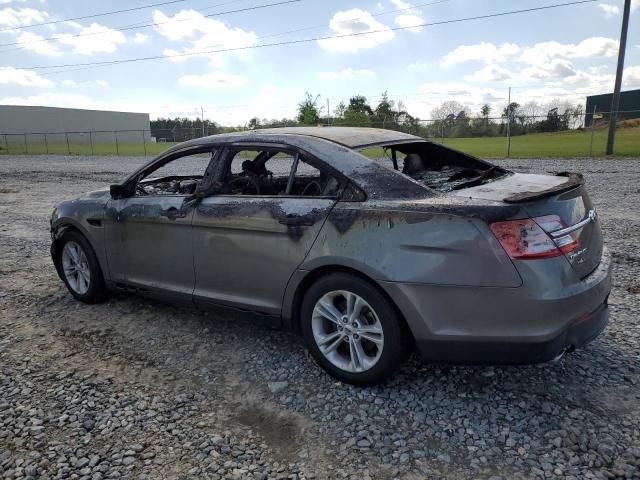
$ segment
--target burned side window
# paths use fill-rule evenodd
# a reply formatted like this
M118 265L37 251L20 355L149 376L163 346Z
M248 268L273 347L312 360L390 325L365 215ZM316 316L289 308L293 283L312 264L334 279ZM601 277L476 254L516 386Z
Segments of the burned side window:
M205 151L186 155L175 158L153 170L147 172L138 182L136 186L136 195L188 195L193 194L198 186L202 181L208 166L215 152L209 151Z
M300 157L291 186L290 195L309 197L307 196L333 197L337 196L340 190L340 183L332 174L324 173L321 170L307 162L304 157Z
M282 150L256 150L249 149L234 151L226 177L225 193L236 195L265 196L331 196L336 195L339 189L339 183L330 175L325 175L319 170L308 163L304 156L296 153Z

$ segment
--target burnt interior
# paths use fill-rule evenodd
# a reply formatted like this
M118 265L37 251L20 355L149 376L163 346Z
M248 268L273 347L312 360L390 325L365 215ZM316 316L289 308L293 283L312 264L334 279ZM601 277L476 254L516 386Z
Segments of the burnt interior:
M240 171L234 172L229 161L229 166L222 189L224 194L245 195L256 195L279 196L285 195L296 196L313 196L332 197L337 195L340 189L340 183L331 175L308 165L302 155L297 154L291 155L287 153L275 150L269 151L258 151L254 158L242 161Z
M400 144L382 145L386 156L383 160L385 166L395 169L430 188L442 192L446 192L480 185L512 173L505 169L461 152L430 142L414 142Z
M231 151L226 163L227 167L222 175L223 181L215 183L215 194L233 195L288 196L333 197L338 195L342 187L340 182L332 175L309 165L303 156L277 150L240 150ZM169 162L161 168L171 167L172 174L145 178L137 182L135 189L136 195L192 195L199 191L204 182L205 175L180 175L180 167L178 161L174 166ZM194 172L193 165L186 170ZM182 160L188 157L183 157L172 160Z
M136 185L136 194L141 195L190 195L194 193L202 180L202 176L172 176L168 177L154 178L143 180Z

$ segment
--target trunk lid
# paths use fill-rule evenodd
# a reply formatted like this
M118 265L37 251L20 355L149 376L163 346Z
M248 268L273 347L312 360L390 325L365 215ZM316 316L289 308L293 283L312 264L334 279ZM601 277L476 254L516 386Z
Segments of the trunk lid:
M554 176L547 175L515 174L495 180L490 183L457 191L452 194L466 197L489 200L521 205L529 217L536 219L543 217L557 216L562 224L552 222L537 222L557 243L568 235L577 241L577 246L564 255L579 276L583 279L596 269L600 262L603 248L603 238L596 212L586 190L582 176L575 174L564 173Z

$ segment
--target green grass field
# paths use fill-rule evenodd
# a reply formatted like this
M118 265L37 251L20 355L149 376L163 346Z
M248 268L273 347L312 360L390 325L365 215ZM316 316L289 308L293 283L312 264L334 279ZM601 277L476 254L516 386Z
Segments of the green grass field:
M511 138L511 157L571 157L590 156L591 131L569 131L567 132L529 134ZM506 138L459 138L445 139L444 144L463 151L482 157L504 157L506 153ZM640 128L619 128L616 133L615 148L615 154L621 156L640 156ZM606 147L607 135L606 129L599 129L594 132L592 154L594 156L604 156Z
M102 156L109 155L136 156L140 156L144 155L151 156L157 155L175 144L176 143L147 143L146 145L141 143L119 143L117 147L115 143L94 143L93 147L88 143L69 143L68 148L66 143L54 143L50 142L46 145L43 143L27 143L26 148L24 143L9 143L7 151L7 145L0 144L0 153L5 154L47 154L98 155Z
M586 157L590 155L591 147L591 131L575 131L554 133L538 133L512 137L510 156L514 158L557 157ZM121 143L116 147L115 143L101 144L94 144L93 151L89 143L70 143L68 149L66 143L32 143L26 146L22 143L9 143L8 153L5 145L0 144L0 153L19 154L46 154L109 155L137 156L142 155L153 156L169 148L174 143L161 143L133 144ZM442 141L446 145L480 157L501 158L506 157L506 137L483 137L481 138L456 138L432 139L438 142ZM619 156L633 156L640 157L640 127L619 128L616 134L615 154ZM593 136L592 156L605 156L607 129L596 129ZM365 154L375 157L383 156L381 149L366 149Z
M561 157L589 157L591 148L591 131L570 131L568 132L528 134L511 138L511 145L510 158ZM435 141L470 154L481 157L494 158L505 158L507 149L507 140L503 137L482 137L480 138L455 138L433 139ZM616 133L615 154L619 156L631 156L640 157L640 128L619 128ZM605 156L607 133L606 129L598 129L594 131L592 152L592 156ZM383 154L381 149L368 149L363 153L372 157L379 157Z

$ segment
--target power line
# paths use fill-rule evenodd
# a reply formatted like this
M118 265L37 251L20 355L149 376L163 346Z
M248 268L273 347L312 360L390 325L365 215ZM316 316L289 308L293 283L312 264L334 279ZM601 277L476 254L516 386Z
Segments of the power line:
M0 47L4 47L20 45L18 48L8 49L0 51L2 53L25 49L24 45L38 43L59 41L62 39L74 38L88 36L101 35L109 32L89 32L72 35L67 35L62 38L58 36L53 36L36 40L22 41L0 44ZM177 20L173 19L169 21L165 22L150 23L146 24L139 22L137 24L114 28L110 30L125 31L140 28L145 28L152 27L169 23L186 22L199 20L192 18L186 18ZM427 6L448 2L452 0L439 0L404 8L396 9L377 13L370 16L377 17L387 15L404 11L413 10ZM324 24L297 29L272 35L268 35L260 38L266 38L279 36L287 34L326 27ZM243 9L206 15L203 17L208 17L251 10L251 8ZM216 5L205 9L195 10L199 13L210 8L237 2L243 0L236 0Z
M101 13L69 18L58 20L39 23L8 28L0 29L0 32L17 30L60 23L99 17L141 10L166 5L184 2L185 0L171 0L163 2L125 9L106 12Z
M187 52L169 55L160 55L108 61L52 65L44 65L20 68L27 70L35 70L55 68L84 67L91 67L147 61L159 59L174 58L235 51L240 51L279 46L309 43L317 41L366 36L374 34L392 31L397 31L441 25L458 23L525 13L581 4L592 3L599 0L578 0L569 2L529 8L463 18L424 23L408 26L397 27L345 34L322 36L304 39L286 41L255 45L214 50L205 50L194 52Z
M23 42L19 41L5 44L0 44L0 47L38 43L65 40L71 38L99 35L105 34L109 32L99 31L101 32L91 32L72 35L66 35L62 37L56 36ZM257 10L271 7L300 2L306 0L285 0L279 2L259 5L255 6L203 15L203 17L207 18L229 14ZM159 22L144 24L132 25L109 30L121 31L125 31L143 28L153 27L170 23L174 23L199 20L192 18L184 18L186 19L171 20L163 22ZM4 50L0 52L3 53L11 51L24 49L25 47L20 48ZM231 3L236 3L241 0L237 0L216 5L217 6L223 5Z

